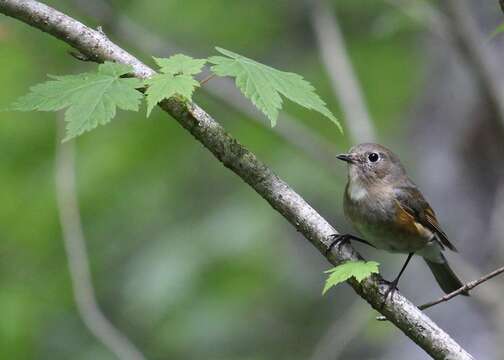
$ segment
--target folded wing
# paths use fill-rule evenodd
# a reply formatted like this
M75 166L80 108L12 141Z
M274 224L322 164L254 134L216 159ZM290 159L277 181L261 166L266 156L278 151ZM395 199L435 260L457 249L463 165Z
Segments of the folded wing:
M401 208L413 217L414 217L415 221L427 228L435 234L438 241L442 248L446 247L453 251L457 251L454 245L448 240L447 236L440 226L437 220L434 212L423 196L417 188L413 186L396 187L395 196L396 194L396 199Z

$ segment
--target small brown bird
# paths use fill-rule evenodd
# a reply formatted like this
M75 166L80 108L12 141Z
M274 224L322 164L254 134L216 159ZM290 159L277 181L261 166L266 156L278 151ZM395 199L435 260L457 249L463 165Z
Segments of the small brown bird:
M415 184L411 181L399 159L393 152L378 144L364 143L352 147L347 154L338 155L337 158L348 163L348 178L344 198L344 212L363 239L349 234L335 236L335 240L331 245L329 250L336 244L353 239L387 251L408 254L407 260L396 278L390 285L386 295L395 290L398 281L414 253L423 257L443 291L449 293L464 286L449 266L442 252L447 248L453 251L457 251L440 226L433 211Z

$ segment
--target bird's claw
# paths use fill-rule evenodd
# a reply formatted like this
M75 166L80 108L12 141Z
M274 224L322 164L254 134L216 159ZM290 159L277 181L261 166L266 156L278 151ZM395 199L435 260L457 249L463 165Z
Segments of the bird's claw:
M344 243L348 243L350 239L350 235L349 237L348 234L333 234L328 237L332 239L332 241L325 251L325 255L327 256L335 246L339 246Z
M388 287L384 295L383 304L382 302L381 309L384 306L389 296L392 298L395 291L399 290L397 286L398 282L397 279L391 282L384 280L380 281L382 282L387 285L388 285Z

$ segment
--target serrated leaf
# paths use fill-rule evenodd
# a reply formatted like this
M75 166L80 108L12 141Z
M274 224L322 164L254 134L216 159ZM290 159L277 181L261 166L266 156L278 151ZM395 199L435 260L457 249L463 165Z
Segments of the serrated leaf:
M128 110L138 111L142 95L137 89L143 85L141 80L133 78L121 78L121 76L131 71L131 66L109 62L99 65L97 72L91 72L74 75L59 76L49 75L52 80L31 87L28 94L20 98L12 105L11 109L21 111L55 111L67 108L65 115L67 133L64 141L68 140L96 127L107 123L115 116L117 108Z
M153 58L160 67L161 74L156 74L144 82L149 86L146 92L147 106L147 116L149 116L153 108L161 101L175 95L179 95L191 101L194 90L199 86L199 82L194 79L192 75L199 73L206 62L206 59L194 59L188 56L182 54L178 54L167 58Z
M194 79L189 75L158 74L157 74L146 80L146 84L149 86L146 92L147 106L147 116L149 116L153 108L163 99L173 97L176 93L187 99L191 99L195 88L199 86L199 82Z
M279 110L282 108L282 99L280 94L292 101L306 108L317 111L325 116L335 123L342 132L341 125L331 112L327 108L325 102L317 95L313 86L299 75L278 70L245 57L230 51L217 47L217 51L226 56L213 56L207 60L214 65L210 68L216 75L234 77L237 86L245 96L251 100L253 104L269 118L272 126L276 125Z
M330 274L325 283L325 285L322 293L324 294L332 287L338 284L347 280L353 276L359 282L366 278L374 273L378 273L378 269L379 263L372 261L367 262L365 261L348 261L324 272Z
M195 59L189 56L181 54L177 54L167 58L158 58L154 57L154 59L160 68L160 71L164 73L179 74L193 75L197 74L201 72L203 67L207 61L206 59Z

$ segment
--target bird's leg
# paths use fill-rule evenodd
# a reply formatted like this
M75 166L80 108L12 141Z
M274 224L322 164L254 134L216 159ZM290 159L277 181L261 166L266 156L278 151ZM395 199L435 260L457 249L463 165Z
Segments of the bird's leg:
M391 282L389 283L389 287L385 293L384 302L383 301L382 308L385 303L389 295L393 294L396 289L400 278L411 259L414 254L412 251L411 253L409 253L407 258L399 273L395 279Z
M327 255L336 245L341 245L339 244L347 243L351 240L352 240L366 244L374 248L375 248L375 246L367 241L361 238L351 234L333 234L329 236L332 240L331 244L330 244L326 250L325 254Z

